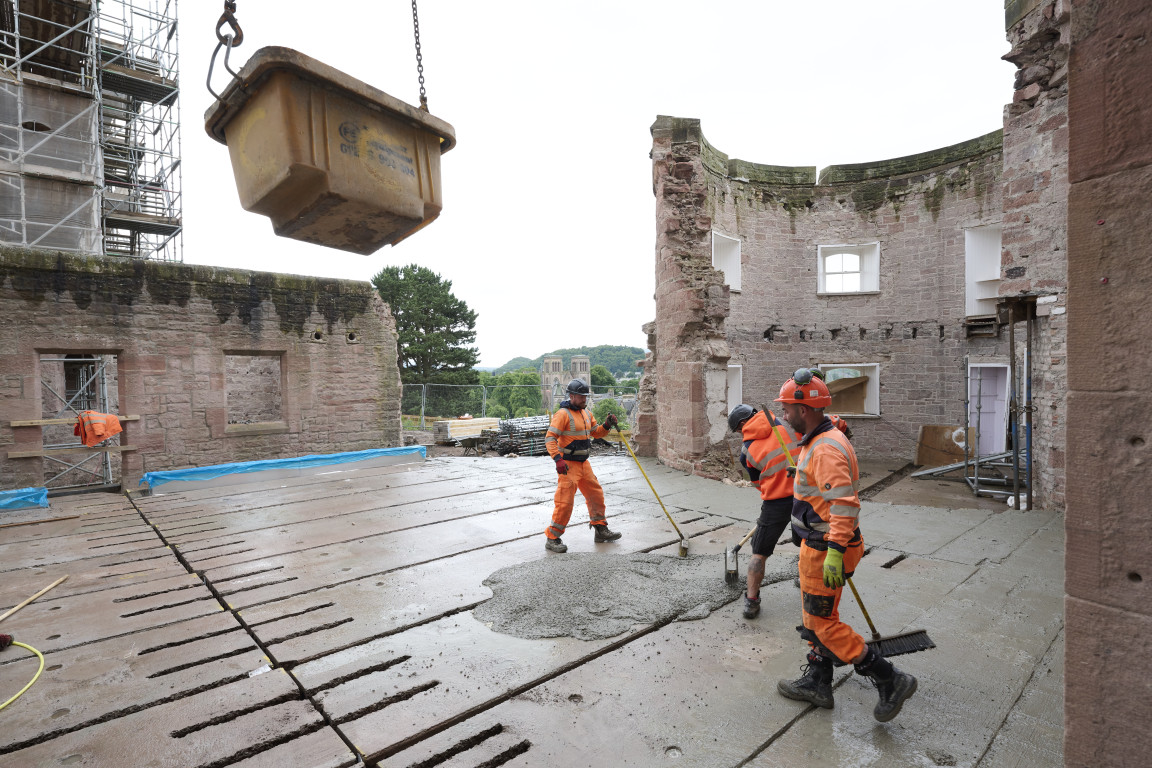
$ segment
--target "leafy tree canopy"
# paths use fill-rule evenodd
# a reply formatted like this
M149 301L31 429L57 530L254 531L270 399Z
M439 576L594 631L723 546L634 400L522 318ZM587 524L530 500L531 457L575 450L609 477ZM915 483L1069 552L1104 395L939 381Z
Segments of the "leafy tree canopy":
M533 359L517 357L495 370L494 375L527 367L538 371L545 356L558 355L562 357L565 370L569 367L573 355L588 355L592 366L602 366L617 378L637 372L636 362L644 358L645 352L641 348L625 346L601 345L593 347L567 348L559 349Z
M595 387L607 387L616 385L617 381L610 371L604 365L593 365L590 371L591 384Z
M529 368L496 375L483 372L479 372L479 383L488 388L487 399L489 415L493 410L493 405L497 405L501 410L519 417L540 415L544 415L540 376L538 372Z
M431 383L476 384L477 372L472 370L479 358L478 350L470 345L475 341L476 313L451 293L452 282L428 269L415 264L402 267L386 267L371 280L383 299L390 306L398 330L398 362L402 382L406 384Z
M616 414L622 429L629 428L626 422L627 414L617 401L612 399L603 399L595 404L593 408L593 413L598 423L602 424L609 413Z

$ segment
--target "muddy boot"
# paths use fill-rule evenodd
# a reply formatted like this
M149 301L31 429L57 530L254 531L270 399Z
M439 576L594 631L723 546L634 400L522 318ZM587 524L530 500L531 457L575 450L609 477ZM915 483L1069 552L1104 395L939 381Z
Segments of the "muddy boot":
M807 657L808 663L802 669L804 673L799 679L792 681L782 680L778 681L778 692L788 698L801 701L806 701L818 707L830 709L834 707L832 684L833 661L810 651Z
M743 617L747 619L752 619L759 615L761 602L760 598L751 598L745 595L744 602Z
M567 551L567 547L560 538L553 539L551 538L547 538L545 547L549 552L564 553Z
M870 647L864 660L855 666L857 672L870 678L877 689L879 698L878 702L874 709L874 716L877 721L887 722L893 719L901 710L904 701L911 697L917 689L917 680L914 676L902 672Z
M594 538L594 543L604 543L617 540L623 537L621 533L611 531L606 524L602 525L593 525L595 533Z

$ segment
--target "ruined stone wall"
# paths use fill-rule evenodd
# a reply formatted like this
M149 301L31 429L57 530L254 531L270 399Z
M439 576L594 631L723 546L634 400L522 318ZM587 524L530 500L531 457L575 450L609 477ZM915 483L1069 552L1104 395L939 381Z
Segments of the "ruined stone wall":
M704 154L710 150L700 136L699 121L662 118L653 127L653 188L656 199L656 318L649 335L657 344L650 343L641 383L637 423L638 445L645 455L655 454L666 464L675 468L700 471L711 448L722 439L726 415L725 400L728 351L723 322L729 311L729 293L718 272L711 267L711 220L702 207L711 190L710 173L706 170Z
M1152 290L1152 243L1147 232L1152 191L1152 11L1145 0L1073 3L1069 76L1068 325L1068 410L1078 416L1067 424L1068 467L1066 520L1065 683L1064 765L1108 768L1148 764L1152 743L1152 647L1152 517L1148 510L1148 464L1152 458L1148 413L1152 412L1152 358L1147 354L1152 326L1147 310Z
M42 444L40 427L10 427L10 421L41 418L42 401L38 358L43 352L116 354L119 413L140 415L140 421L125 423L122 443L137 449L123 454L124 484L133 485L147 471L400 445L399 381L394 320L369 283L162 263L0 248L0 305L5 317L5 332L0 339L0 464L5 489L43 483L42 459L6 459L7 452L35 450ZM228 423L230 388L233 407L250 397L241 378L225 366L228 356L278 357L280 418L270 418L266 390L257 423ZM264 361L253 374L266 379L273 368Z
M919 425L964 423L965 353L1003 360L1007 347L1001 339L968 339L964 325L964 229L1001 221L1001 138L998 132L954 147L881 163L826 168L818 182L813 168L783 168L730 160L707 143L696 120L661 117L654 126L654 178L657 200L657 315L644 378L655 392L654 417L658 424L657 456L672 466L690 466L704 473L731 460L724 445L727 405L725 378L728 363L743 365L743 401L759 406L774 399L783 380L797 367L839 363L879 364L881 416L850 419L859 452L870 457L914 458ZM864 294L819 294L817 279L817 245L880 242L879 290ZM712 229L741 240L741 290L729 292L720 273L711 266Z
M1066 347L1067 331L1068 62L1070 27L1067 0L1028 0L1008 4L1006 22L1011 51L1004 57L1018 66L1012 103L1004 108L1003 239L1001 296L1038 296L1033 331L1035 342L1032 359L1033 439L1035 483L1044 507L1064 507L1066 461L1064 439L1067 381ZM1023 372L1025 325L1017 327L1017 356Z

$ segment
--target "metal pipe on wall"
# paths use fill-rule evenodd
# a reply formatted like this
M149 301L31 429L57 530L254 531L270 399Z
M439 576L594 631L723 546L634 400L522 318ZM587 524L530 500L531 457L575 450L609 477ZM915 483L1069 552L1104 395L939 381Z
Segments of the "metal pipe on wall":
M1026 328L1026 350L1025 367L1026 377L1025 400L1026 436L1026 475L1027 507L1028 511L1033 509L1032 414L1033 410L1032 399L1032 350L1033 328L1035 317L1035 303L1031 301L1028 305Z
M1010 399L1009 408L1012 438L1013 464L1013 492L1014 508L1019 509L1019 432L1018 409L1017 364L1015 341L1015 303L1008 305L1010 360Z

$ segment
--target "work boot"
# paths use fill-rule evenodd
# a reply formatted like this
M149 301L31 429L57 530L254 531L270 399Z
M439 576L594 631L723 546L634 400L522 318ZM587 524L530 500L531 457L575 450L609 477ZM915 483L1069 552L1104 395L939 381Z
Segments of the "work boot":
M761 602L760 598L751 598L745 595L744 602L743 616L747 619L752 619L759 615Z
M546 538L546 550L558 553L564 553L567 551L567 547L560 538Z
M804 674L798 679L793 681L783 680L778 681L778 692L784 696L793 700L806 701L818 707L830 709L834 707L832 685L833 661L810 651L807 657L808 663L802 669Z
M917 679L911 675L900 671L873 649L869 647L868 654L863 661L855 666L857 672L870 678L877 689L879 698L878 702L874 709L874 718L880 722L887 722L893 719L901 710L904 701L911 697L918 687Z
M606 524L602 525L596 525L592 526L595 532L594 543L604 543L617 540L623 537L621 533L611 531Z

